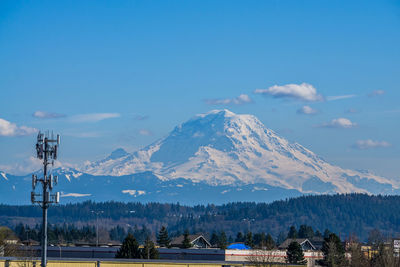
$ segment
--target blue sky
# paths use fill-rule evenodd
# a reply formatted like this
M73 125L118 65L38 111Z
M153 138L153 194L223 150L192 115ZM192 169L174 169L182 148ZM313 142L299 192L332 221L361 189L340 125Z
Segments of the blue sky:
M31 168L36 129L52 129L62 134L61 162L79 164L86 160L100 159L119 146L132 151L144 146L167 134L176 126L196 114L215 109L227 108L234 112L254 114L266 125L291 141L298 142L320 155L328 161L351 169L368 169L390 178L400 178L400 143L398 135L400 128L400 6L398 1L286 1L282 0L260 1L0 1L0 169L23 173Z

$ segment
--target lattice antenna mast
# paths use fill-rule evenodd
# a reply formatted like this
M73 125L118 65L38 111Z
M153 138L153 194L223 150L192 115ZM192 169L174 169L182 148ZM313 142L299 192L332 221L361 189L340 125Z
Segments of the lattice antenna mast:
M54 160L56 160L58 155L58 148L60 144L60 137L58 133L55 139L53 132L50 137L49 131L44 134L39 131L37 138L36 150L38 159L43 160L43 178L38 179L37 175L32 175L32 185L31 200L32 204L38 203L41 207L43 212L42 231L42 253L41 266L46 267L47 263L47 210L50 204L55 204L59 203L60 194L57 191L54 195L50 193L55 185L58 183L58 176L48 175L48 165L54 165ZM42 184L42 194L35 193L35 189L38 182ZM37 197L41 197L41 199L36 199Z

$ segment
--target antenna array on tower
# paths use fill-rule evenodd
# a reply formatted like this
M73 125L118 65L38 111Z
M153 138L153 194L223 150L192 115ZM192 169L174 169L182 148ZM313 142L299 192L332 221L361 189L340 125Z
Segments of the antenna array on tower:
M37 137L36 150L37 158L43 161L43 178L38 178L36 174L32 174L32 184L31 201L34 205L36 203L40 205L43 211L42 242L42 261L41 266L46 267L47 261L47 210L50 204L55 204L59 203L60 193L56 192L52 195L50 191L52 191L54 186L58 184L58 177L51 175L53 174L48 175L48 165L54 165L54 160L56 160L58 155L58 148L60 144L60 137L58 133L55 139L53 133L46 132L46 134L39 132ZM40 194L36 193L35 190L38 183L42 183L42 193ZM41 200L36 198L42 196Z

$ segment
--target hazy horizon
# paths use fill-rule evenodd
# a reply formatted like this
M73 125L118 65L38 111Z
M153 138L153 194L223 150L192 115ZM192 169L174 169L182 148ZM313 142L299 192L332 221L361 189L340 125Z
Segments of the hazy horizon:
M340 1L332 2L310 1L262 1L258 2L238 1L138 1L114 2L93 1L81 2L53 1L31 2L1 1L0 8L0 83L2 102L0 109L0 170L13 173L27 173L37 168L34 149L37 130L52 130L62 135L59 159L62 164L74 166L103 158L119 147L131 152L148 145L169 133L176 126L196 115L216 109L228 109L238 114L253 114L268 128L291 141L299 143L331 163L349 169L365 169L385 177L399 179L400 142L397 134L400 129L399 85L400 81L400 6L396 1Z

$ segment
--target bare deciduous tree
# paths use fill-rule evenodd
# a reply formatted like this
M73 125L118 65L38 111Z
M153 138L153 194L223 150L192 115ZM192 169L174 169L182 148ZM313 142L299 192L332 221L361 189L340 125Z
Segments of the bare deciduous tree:
M275 265L278 261L276 260L279 255L280 251L268 250L263 249L259 249L257 250L253 250L251 251L251 255L247 256L246 259L252 266L257 267L271 267Z
M374 255L374 256L371 260L371 266L374 267L399 267L400 265L400 258L397 252L394 250L393 243L389 246L385 246L384 243L381 243L378 248L378 253Z

